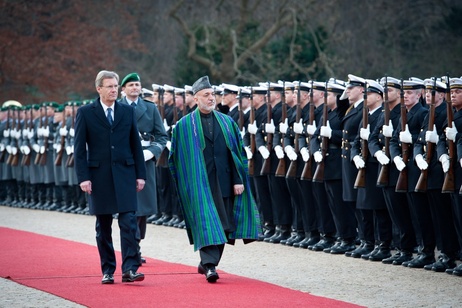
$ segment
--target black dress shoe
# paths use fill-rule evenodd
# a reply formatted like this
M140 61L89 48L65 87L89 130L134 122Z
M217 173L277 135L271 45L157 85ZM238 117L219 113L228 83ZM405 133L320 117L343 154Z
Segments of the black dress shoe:
M341 245L341 241L339 241L337 240L332 246L324 249L323 252L328 253L330 253L331 249L333 249Z
M393 260L393 265L401 265L405 262L408 262L412 260L413 254L410 252L402 251L401 250L400 255L397 259Z
M462 276L462 264L459 265L453 269L453 270L452 274L458 276Z
M327 248L331 248L335 243L335 240L332 238L322 238L320 241L312 246L310 246L307 248L313 251L322 251Z
M374 249L374 247L373 243L369 242L363 241L361 245L357 248L349 253L351 258L361 258L362 255L370 254ZM344 254L347 256L348 256L348 252Z
M134 272L130 270L122 274L122 282L128 282L143 281L145 277L143 273Z
M456 267L455 258L452 258L443 253L439 256L437 261L431 264L425 265L424 268L426 270L432 270L436 272L443 272L448 269L454 268Z
M283 240L287 240L290 236L291 235L290 231L281 231L279 236L278 237L270 238L268 242L276 244L280 243Z
M361 255L361 258L365 260L369 260L370 256L372 256L372 255L377 253L379 251L379 247L380 246L376 245L373 250L368 253Z
M113 274L104 274L101 282L103 284L114 284L114 279Z
M435 261L434 255L430 253L429 254L425 253L419 253L417 257L408 262L403 262L403 266L407 266L405 265L406 263L408 268L422 268L426 265L434 263Z
M205 275L206 279L209 283L215 283L219 278L219 276L217 272L216 271L215 266L203 266L202 263L199 263L198 269L198 273L201 274Z
M391 257L391 255L390 248L386 248L382 247L383 248L379 248L378 252L370 256L369 259L371 261L381 261L387 258Z
M154 214L148 217L146 220L147 223L151 223L156 220L160 218L161 216L161 214L159 213L155 214Z
M345 252L354 250L356 247L354 240L342 240L341 244L340 245L336 247L332 247L330 251L330 254L345 254Z

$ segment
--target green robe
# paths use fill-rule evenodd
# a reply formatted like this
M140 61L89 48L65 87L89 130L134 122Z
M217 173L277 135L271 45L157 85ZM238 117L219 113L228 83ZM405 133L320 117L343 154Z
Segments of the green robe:
M197 250L205 246L225 244L227 239L213 200L213 196L209 183L203 152L206 146L200 116L200 111L196 110L180 119L173 130L169 160L169 166L174 179L179 197L179 201L184 215L190 241L195 244L193 249ZM234 197L234 224L237 230L229 235L230 239L257 240L260 227L259 213L252 195L248 174L247 160L239 130L235 122L230 117L213 110L213 114L216 118L223 132L227 146L231 153L236 168L244 186L244 193Z

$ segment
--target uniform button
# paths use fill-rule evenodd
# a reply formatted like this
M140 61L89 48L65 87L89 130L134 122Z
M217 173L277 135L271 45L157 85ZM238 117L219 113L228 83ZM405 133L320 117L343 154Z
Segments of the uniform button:
M111 149L114 149L116 147L112 146L111 145Z

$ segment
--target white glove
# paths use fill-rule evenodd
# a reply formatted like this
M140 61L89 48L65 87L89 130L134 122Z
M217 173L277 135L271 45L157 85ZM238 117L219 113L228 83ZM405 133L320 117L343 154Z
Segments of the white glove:
M45 146L40 146L40 154L43 154L45 151Z
M61 144L53 144L54 149L55 147L56 153L59 153L60 152L62 148Z
M38 127L37 130L37 137L39 137L39 138L43 136L43 128L42 127Z
M409 130L408 124L406 124L405 129L405 130L400 132L399 135L400 141L403 143L407 143L412 144L412 136Z
M49 130L49 126L48 126L42 130L42 133L43 137L48 138L49 136L50 131Z
M166 143L166 147L170 152L171 148L171 141L167 141Z
M40 149L40 146L37 144L33 144L32 146L33 150L37 153L39 153Z
M168 131L170 128L170 127L167 123L166 119L164 119L163 123L165 131L168 132Z
M241 136L241 139L244 138L245 133L245 129L244 126L240 132Z
M63 137L67 136L68 132L67 128L65 127L63 127L59 129L59 132L60 136L65 136Z
M406 165L403 160L402 157L398 156L395 156L393 160L396 166L397 170L401 172L406 166Z
M422 155L423 154L419 154L415 156L415 161L417 165L420 170L426 170L428 168L428 164L424 159Z
M461 157L459 164L460 162L461 168L462 166L462 159Z
M452 123L452 127L446 127L445 131L446 135L446 137L450 140L454 142L456 138L456 136L458 132L456 126L455 128L454 120Z
M143 150L144 160L147 161L153 158L154 156L154 155L151 151L147 150Z
M28 133L28 139L32 139L34 136L34 130L30 129Z
M332 130L330 126L330 122L328 121L327 120L326 126L321 126L320 130L320 134L322 137L326 137L330 139L332 136Z
M304 147L303 147L300 149L300 153L304 162L307 162L310 158L310 156L308 148Z
M387 137L391 138L393 134L393 129L392 120L389 120L389 125L383 125L382 128L382 132L385 137Z
M284 157L284 152L281 146L280 145L276 145L278 146L275 146L274 150L278 159L283 159Z
M446 173L448 172L450 166L450 162L448 154L442 154L439 159L442 165L443 172Z
M313 135L315 132L317 127L316 124L315 120L313 120L313 124L308 124L306 130L309 135Z
M26 138L27 137L29 133L29 129L27 128L26 128L22 130L22 134L23 138Z
M11 153L12 155L16 155L18 151L17 147L12 147L11 149Z
M258 150L262 156L264 160L268 158L270 154L268 150L265 146L260 146L258 149Z
M315 162L319 163L322 162L323 158L323 156L321 152L319 151L315 151L313 155Z
M254 135L256 134L258 129L256 125L256 121L252 122L254 123L249 123L247 129L249 133Z
M5 129L3 132L3 136L6 138L8 138L10 134L10 129Z
M13 132L12 138L13 137L16 139L20 139L21 135L21 131L19 130L14 129Z
M370 124L368 124L366 128L362 128L361 126L360 131L360 138L363 140L367 141L369 137L370 133Z
M5 149L5 145L2 143L0 143L0 152L3 152Z
M275 128L273 119L272 118L270 123L266 123L265 125L265 129L266 133L273 134L275 133Z
M434 125L433 128L433 130L427 130L426 134L425 135L425 140L426 142L430 142L436 144L438 141L438 135L436 129L436 125Z
M68 156L72 154L72 147L71 146L67 146L66 149L66 153Z
M75 135L75 129L74 128L70 128L69 133L70 137L74 137Z
M286 117L285 121L280 123L279 126L279 130L282 134L286 134L288 129L288 120Z
M384 153L380 150L373 155L375 156L378 161L381 165L388 165L390 161L390 160L385 153Z
M244 147L247 157L248 160L251 160L253 158L253 154L250 148L251 147L245 146L247 147Z
M7 145L6 148L7 153L10 154L11 154L11 147L12 149L11 145Z
M293 125L293 129L296 134L302 134L303 132L303 121L301 118L298 123L296 121Z
M363 159L358 155L357 155L353 157L353 160L357 169L361 169L365 167L365 163Z
M23 146L23 154L25 155L29 155L31 151L29 147L30 146Z

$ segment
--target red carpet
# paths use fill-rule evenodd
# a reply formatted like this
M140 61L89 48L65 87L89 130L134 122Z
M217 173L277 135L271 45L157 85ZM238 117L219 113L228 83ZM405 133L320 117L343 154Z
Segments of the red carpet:
M219 271L221 279L215 284L207 283L204 276L196 273L198 268L147 258L147 263L139 269L146 275L145 281L132 283L121 283L120 263L121 259L120 253L117 253L118 268L115 277L115 285L102 285L97 247L89 245L33 233L5 228L0 228L0 275L23 285L41 290L89 307L141 307L207 307L211 306L228 307L282 307L286 306L305 307L359 307L352 304L316 296L248 278L232 275Z

